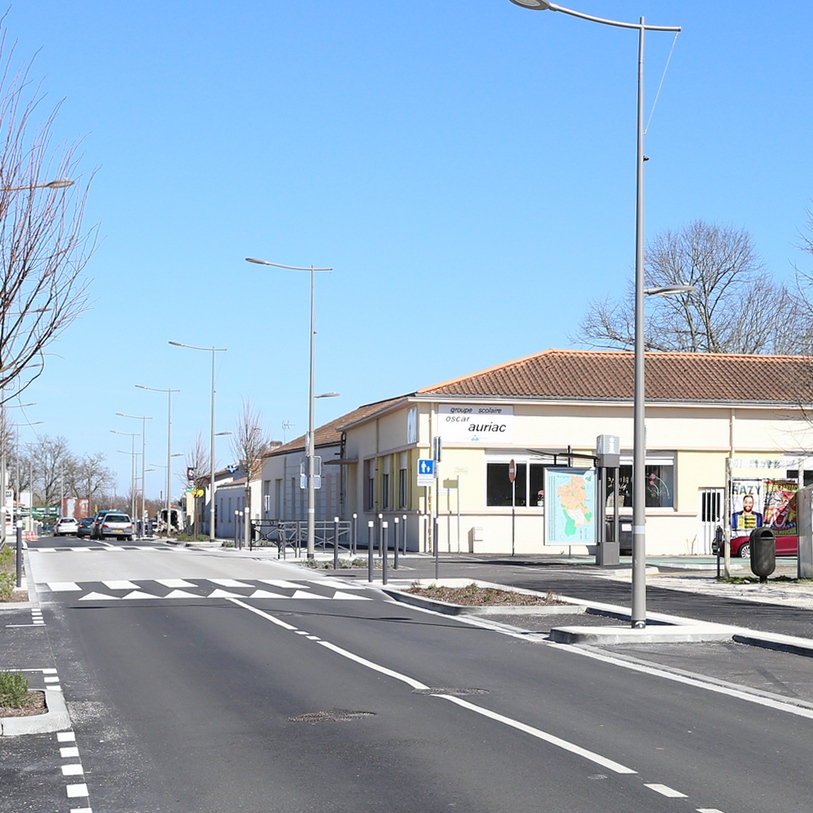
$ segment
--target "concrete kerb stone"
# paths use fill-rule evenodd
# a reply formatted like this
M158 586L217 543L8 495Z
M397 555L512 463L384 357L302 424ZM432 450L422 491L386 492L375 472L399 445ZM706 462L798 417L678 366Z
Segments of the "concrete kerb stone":
M64 698L60 690L44 688L46 706L48 710L45 714L22 717L12 717L0 718L0 736L19 736L27 734L49 733L67 729L71 726L70 718Z
M553 627L545 640L576 645L609 646L636 643L662 643L731 641L804 655L813 656L813 640L700 621L659 613L648 613L646 628L599 626L577 626ZM470 584L532 595L544 596L548 594L472 579L428 579L409 582L393 582L378 588L397 601L448 615L466 616L551 614L560 613L572 614L581 612L608 616L629 621L630 615L629 608L568 597L557 594L556 598L570 606L540 606L492 607L484 608L450 604L406 592L411 585L427 586L435 583L439 586L462 587Z

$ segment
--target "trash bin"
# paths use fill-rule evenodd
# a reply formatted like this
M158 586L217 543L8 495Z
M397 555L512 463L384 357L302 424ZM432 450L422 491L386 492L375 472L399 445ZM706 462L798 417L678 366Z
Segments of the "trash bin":
M749 540L750 548L750 564L752 572L760 578L760 582L766 582L768 576L774 572L776 563L776 544L774 532L765 526L751 531Z

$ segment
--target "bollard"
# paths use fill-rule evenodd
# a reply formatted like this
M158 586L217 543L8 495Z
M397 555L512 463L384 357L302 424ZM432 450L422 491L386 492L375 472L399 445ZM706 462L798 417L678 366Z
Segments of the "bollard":
M334 551L333 562L333 569L338 571L339 559L338 553L339 545L339 517L334 517L333 542Z
M367 537L368 547L368 581L373 583L373 553L374 521L368 521L368 533Z
M403 554L406 555L407 551L407 515L403 513L402 518L402 532L403 550Z
M352 516L350 546L351 544L350 553L351 559L355 558L357 547L358 523L358 516L355 512Z
M388 522L384 521L382 524L382 549L383 553L382 568L382 584L387 584L388 578L388 550L389 546L388 541Z
M398 569L399 557L399 532L400 524L399 519L397 516L394 520L394 558L393 567L396 571Z
M22 536L23 532L22 527L22 522L18 520L16 530L16 585L19 589L22 585Z

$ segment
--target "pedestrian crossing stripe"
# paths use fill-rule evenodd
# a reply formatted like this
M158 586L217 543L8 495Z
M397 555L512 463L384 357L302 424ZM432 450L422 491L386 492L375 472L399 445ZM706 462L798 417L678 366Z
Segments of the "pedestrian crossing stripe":
M370 597L351 591L366 590L364 585L337 583L344 589L336 589L333 585L318 581L312 584L306 584L276 580L293 590L292 594L265 589L265 585L273 580L202 579L195 582L183 579L158 579L138 582L127 580L106 580L82 583L70 582L50 582L37 585L40 591L48 590L54 593L85 593L74 598L78 601L107 601L201 599L224 599L323 600L342 600L371 601ZM103 584L109 591L130 591L121 596L108 593L93 588ZM170 591L162 595L158 586L171 587ZM327 588L326 592L316 592L312 587ZM222 588L224 582L234 588L230 590ZM198 592L174 586L181 584ZM236 592L238 587L251 592Z

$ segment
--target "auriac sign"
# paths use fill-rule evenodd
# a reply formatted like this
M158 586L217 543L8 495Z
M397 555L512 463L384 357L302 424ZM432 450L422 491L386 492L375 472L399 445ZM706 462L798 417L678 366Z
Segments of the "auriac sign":
M491 445L500 445L513 442L514 428L514 413L512 405L497 405L466 403L457 403L453 404L439 404L438 409L439 434L445 443L467 443Z

